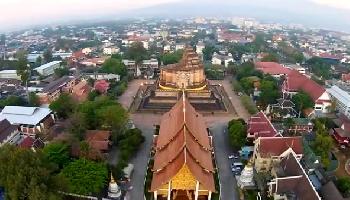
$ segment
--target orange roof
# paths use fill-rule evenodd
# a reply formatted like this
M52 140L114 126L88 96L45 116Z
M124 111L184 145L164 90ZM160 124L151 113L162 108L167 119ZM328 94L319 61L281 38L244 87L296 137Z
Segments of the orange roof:
M182 166L186 164L196 179L209 191L215 191L215 187L213 175L214 171L212 160L212 150L203 117L195 111L186 98L183 98L183 100L178 102L169 112L163 115L161 122L159 133L156 144L156 152L154 157L153 176L151 188L151 191L155 191L168 182L175 176L182 167Z

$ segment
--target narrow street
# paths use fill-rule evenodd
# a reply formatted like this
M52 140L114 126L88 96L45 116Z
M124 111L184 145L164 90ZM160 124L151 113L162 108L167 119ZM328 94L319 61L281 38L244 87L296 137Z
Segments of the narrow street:
M221 189L221 200L239 200L239 195L238 193L236 180L233 175L230 168L230 163L228 157L232 152L232 151L228 142L226 132L225 133L227 121L222 121L217 123L209 128L213 136L214 149L216 157L217 167L219 171L219 178Z

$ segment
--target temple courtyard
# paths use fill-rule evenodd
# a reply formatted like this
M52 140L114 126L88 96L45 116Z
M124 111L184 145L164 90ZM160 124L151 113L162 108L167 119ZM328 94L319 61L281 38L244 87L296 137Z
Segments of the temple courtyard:
M226 79L221 81L211 81L215 84L220 84L227 94L227 98L230 102L235 111L230 113L228 112L210 113L204 114L205 121L207 126L213 135L214 146L214 150L217 160L217 166L219 169L219 177L221 188L221 196L225 199L231 200L232 199L238 199L238 194L236 190L236 181L232 173L229 168L230 163L226 156L231 155L232 151L229 147L227 136L226 126L228 121L234 118L240 118L247 119L249 115L241 103L238 96L232 91L230 81ZM144 180L146 172L149 155L152 145L153 136L155 125L159 125L162 114L161 112L135 112L135 99L141 85L152 82L149 80L134 80L129 83L127 91L119 98L119 102L127 109L130 110L130 117L133 121L136 127L142 130L144 135L146 138L146 142L141 147L139 152L131 161L135 167L134 172L131 178L131 184L133 188L127 195L126 199L143 199L144 193Z

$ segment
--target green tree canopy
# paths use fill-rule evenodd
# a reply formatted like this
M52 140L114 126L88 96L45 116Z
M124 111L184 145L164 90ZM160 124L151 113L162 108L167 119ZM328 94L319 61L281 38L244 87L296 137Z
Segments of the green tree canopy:
M309 95L302 91L301 91L294 95L293 94L292 100L296 107L299 111L303 111L303 110L308 108L312 108L314 107L314 103L312 99Z
M58 78L60 78L64 76L69 75L69 69L66 67L59 67L61 68L56 68L54 71L54 75Z
M161 61L162 61L164 65L170 64L174 64L179 62L182 57L183 51L184 50L179 50L173 53L165 53L165 54L161 56Z
M212 58L213 53L216 51L217 51L217 50L214 45L208 45L210 44L204 46L206 47L203 49L203 56L204 60L211 60Z
M54 175L53 172L54 168L48 164L40 152L35 152L29 149L24 149L13 146L5 145L0 148L0 185L5 188L6 199L27 200L43 200L48 199L52 200L61 199L57 192L58 190L64 191L65 183L61 176Z
M261 60L263 62L279 62L279 60L278 55L271 53L267 54L269 55L264 56Z
M23 84L27 84L28 81L30 77L30 67L27 62L27 53L24 51L18 51L16 54L17 59L18 59L16 71L17 71L17 75L21 77L21 80Z
M52 163L56 164L59 168L63 168L64 166L70 162L69 147L68 145L60 142L52 142L45 146L43 150L42 150L47 159Z
M22 97L16 96L11 96L13 95L9 96L5 99L1 99L0 102L0 108L2 108L6 106L23 106L25 105L25 101Z
M261 91L259 99L260 99L260 103L261 103L265 106L267 106L269 104L275 103L277 98L280 96L279 91L278 84L277 86L277 81L266 80L262 80L260 86L260 91Z
M123 64L122 60L113 58L108 58L104 63L100 71L104 73L111 73L121 75L119 76L123 77L127 75L127 69L125 65Z
M349 194L350 192L350 178L348 177L343 177L339 178L336 182L336 184L339 190L344 194Z
M29 95L29 102L28 102L30 106L31 106L35 107L40 106L40 100L38 96L37 96L35 92L30 92Z
M72 114L76 106L76 104L70 95L66 93L62 93L57 100L54 101L50 104L49 108L53 111L61 118L66 118L71 114Z
M52 51L48 49L49 50L44 51L43 56L44 63L48 63L54 60L53 59Z
M100 192L106 186L108 178L108 171L106 165L102 163L98 163L91 161L83 159L78 160L74 161L69 164L65 167L63 169L61 173L68 181L68 191L74 193L84 195L89 195Z
M236 120L231 120L228 125L228 131L230 143L233 148L237 150L244 146L246 142L247 129L244 120L240 119Z
M140 63L142 61L149 58L148 52L147 51L144 47L142 42L135 42L131 44L131 45L128 49L125 55L126 58L130 59L135 60L136 63Z

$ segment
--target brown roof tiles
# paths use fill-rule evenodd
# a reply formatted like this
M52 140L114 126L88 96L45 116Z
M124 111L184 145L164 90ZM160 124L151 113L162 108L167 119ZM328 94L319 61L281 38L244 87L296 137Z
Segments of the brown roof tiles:
M214 167L213 166L211 154L211 147L203 117L195 111L185 97L183 101L179 101L171 110L162 117L159 134L156 144L156 152L154 158L153 176L151 188L151 191L155 191L174 177L183 165L187 165L191 172L200 183L208 190L215 191L215 186L213 176Z

